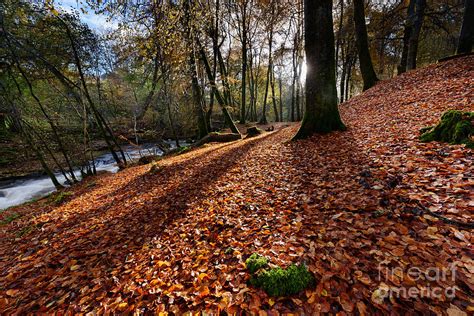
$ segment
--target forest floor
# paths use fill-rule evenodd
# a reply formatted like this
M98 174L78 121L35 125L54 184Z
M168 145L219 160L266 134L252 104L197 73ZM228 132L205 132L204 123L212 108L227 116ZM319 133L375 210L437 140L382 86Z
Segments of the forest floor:
M131 312L166 311L178 314L193 310L225 311L230 314L245 310L259 315L285 313L313 315L318 312L374 314L439 313L454 315L472 314L474 310L473 230L441 221L423 211L427 209L460 222L472 222L474 210L473 150L457 145L418 142L419 129L436 123L444 111L450 109L472 110L474 102L474 56L468 56L429 66L382 83L340 106L348 130L291 142L298 126L293 125L252 138L230 143L208 145L184 154L160 160L155 168L146 165L126 169L117 174L93 177L70 190L71 194L56 204L47 199L24 206L9 209L1 214L4 225L0 226L0 311L4 313L47 312L63 310L74 312ZM284 267L292 263L304 262L317 279L314 286L292 297L274 298L249 285L245 259L254 252L268 257L274 263Z

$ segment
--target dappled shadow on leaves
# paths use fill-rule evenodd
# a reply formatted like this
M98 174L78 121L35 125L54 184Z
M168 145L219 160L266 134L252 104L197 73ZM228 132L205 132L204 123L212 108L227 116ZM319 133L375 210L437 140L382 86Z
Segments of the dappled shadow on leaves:
M43 311L60 310L129 313L167 310L179 315L190 310L224 310L230 315L241 311L259 314L262 310L311 315L319 313L346 314L390 314L459 312L470 308L472 288L472 233L415 212L407 201L413 199L463 220L471 218L468 186L472 184L472 152L462 147L438 143L422 144L418 142L418 129L434 122L439 114L452 107L462 109L472 105L472 56L408 73L378 85L341 106L341 114L350 130L312 137L299 142L289 142L296 131L296 126L251 140L206 149L161 161L156 174L148 173L149 166L138 167L98 179L98 188L77 197L62 206L28 221L20 219L21 223L43 223L42 227L18 241L5 238L7 244L1 245L0 305L4 310L20 312L38 307ZM270 263L284 268L293 263L305 263L316 278L315 286L294 296L276 299L247 284L248 276L244 261L252 252L267 257ZM455 298L398 297L384 298L379 294L388 287L446 288L458 286ZM408 278L407 270L413 266L423 273L435 267L447 268L457 261L456 279Z
M219 146L211 152L206 152L199 156L161 167L157 172L142 172L137 176L132 176L131 181L113 191L106 192L108 199L97 191L99 198L94 201L95 205L89 205L79 197L63 208L82 205L87 211L78 210L77 216L68 216L66 220L61 220L60 215L43 225L43 231L33 238L37 241L33 244L26 242L18 246L16 252L22 254L19 262L13 257L2 259L2 287L21 287L25 289L21 296L23 309L30 310L46 306L53 297L60 298L61 294L68 292L69 296L61 302L66 302L86 286L90 288L99 283L102 291L112 290L115 286L114 279L120 276L110 272L122 269L127 257L161 234L175 219L185 216L189 204L204 198L202 192L229 169L238 160L243 158L251 148L270 135L246 141L243 145L231 146L227 144ZM127 170L115 176L119 178L133 171ZM115 181L109 176L107 181Z

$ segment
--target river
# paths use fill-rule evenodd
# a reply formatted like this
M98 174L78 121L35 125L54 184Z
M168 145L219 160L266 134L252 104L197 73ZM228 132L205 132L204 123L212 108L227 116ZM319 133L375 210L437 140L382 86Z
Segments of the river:
M48 195L56 190L50 178L46 176L38 175L40 176L31 176L19 179L8 181L0 181L0 210L27 202ZM122 147L128 160L135 160L143 156L150 155L162 155L163 151L153 144L147 144L138 146L126 146ZM94 159L97 171L107 171L115 174L119 169L110 153L106 153ZM65 183L65 178L60 173L56 173L56 177L60 183ZM172 149L176 148L175 141L166 141ZM80 178L80 172L78 169L75 173L78 178ZM189 145L184 142L180 142L181 146Z

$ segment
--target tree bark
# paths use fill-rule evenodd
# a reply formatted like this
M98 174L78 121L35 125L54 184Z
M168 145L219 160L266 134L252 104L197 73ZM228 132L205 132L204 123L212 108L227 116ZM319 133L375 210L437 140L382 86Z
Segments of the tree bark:
M199 83L197 71L197 67L195 59L195 50L194 35L191 27L190 4L190 0L186 0L184 3L185 33L189 51L188 56L188 70L191 78L192 92L192 96L194 105L194 109L197 121L198 133L198 138L200 139L204 137L208 134L207 126L203 109L202 104L202 95Z
M296 58L297 54L296 49L297 51L297 35L295 35L294 43L293 47L292 56L292 68L293 72L291 88L291 102L290 115L290 119L293 123L295 120L295 113L296 91L297 69L297 63Z
M354 8L354 21L356 33L356 40L358 51L360 68L363 79L363 90L366 90L374 86L378 79L373 67L372 60L370 54L368 43L367 28L366 28L364 8L364 0L353 0Z
M278 122L280 121L279 114L276 102L275 89L275 76L273 64L272 63L271 72L271 83L270 81L272 93L272 101L275 118L275 121Z
M335 71L335 54L333 24L332 9L332 0L322 0L318 1L310 0L305 0L304 20L305 24L305 44L306 58L308 67L306 77L306 109L301 126L295 138L305 138L316 132L324 133L336 130L344 130L345 128L340 117L337 105L337 97Z
M225 119L227 124L233 133L240 133L227 109L227 105L225 97L222 96L217 88L216 83L214 78L206 55L204 49L198 39L198 44L200 48L201 61L203 62L206 73L209 81L212 88L211 88L216 99L222 110Z
M269 41L269 62L267 70L266 81L264 99L261 118L259 122L261 124L267 124L266 111L266 109L268 98L269 87L271 79L272 58L272 53L273 33L273 27L270 28Z
M279 90L279 104L280 118L280 122L282 122L284 121L283 114L283 110L282 93L282 75L281 72L278 80Z
M242 9L242 52L241 50L242 58L242 74L241 97L241 104L240 123L245 125L246 117L245 113L246 109L246 87L247 65L247 6L248 0L243 0L242 3L243 8Z
M407 70L411 70L416 68L416 63L418 48L418 44L422 26L424 18L424 13L426 6L426 0L416 0L415 7L415 18L414 22L413 27L409 41L408 53L407 58Z
M399 75L405 72L407 67L408 50L409 46L409 42L412 32L414 20L414 15L415 1L417 0L410 0L407 10L407 16L405 24L403 40L403 44L402 53L401 57L400 64L398 67L398 75Z
M457 54L463 54L471 52L474 40L474 0L465 0L465 5L463 19L462 27L461 27L457 50Z
M350 93L351 88L351 84L352 68L355 62L355 58L351 60L350 59L349 63L346 76L345 83L346 81L345 88L345 101L349 100L351 96Z

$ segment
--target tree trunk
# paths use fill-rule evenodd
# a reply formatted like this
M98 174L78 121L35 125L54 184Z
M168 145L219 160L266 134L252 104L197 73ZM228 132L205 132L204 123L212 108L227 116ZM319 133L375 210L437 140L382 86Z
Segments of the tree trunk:
M342 31L343 27L344 7L344 1L340 0L340 13L338 30L337 34L336 47L335 61L336 67L336 79L337 81L338 69L339 53L340 47L342 50L341 43ZM344 59L342 62L344 68Z
M27 142L34 152L42 167L51 180L56 189L60 189L64 187L60 184L55 175L49 167L46 162L40 150L35 145L30 134L26 131L23 132L23 133Z
M242 4L243 5L242 16L242 50L241 55L242 53L242 74L241 97L241 104L240 123L245 124L246 117L245 113L246 109L246 92L247 60L247 4L248 0L244 0Z
M272 63L273 63L272 58L273 30L273 26L271 25L269 36L269 59L266 78L266 83L265 90L263 107L262 112L262 116L259 123L262 124L267 124L266 112L266 108L268 97L269 87L271 79Z
M188 54L188 70L191 78L192 92L192 96L194 105L194 109L197 121L198 133L198 138L200 139L207 135L208 133L204 112L202 105L202 95L199 83L197 71L197 67L195 59L195 54L194 35L191 27L190 4L190 0L186 0L184 3L184 10L186 41L187 41L189 53Z
M346 82L345 89L345 101L349 100L351 96L350 93L351 88L351 84L352 68L355 62L355 58L354 60L350 60L349 63L347 71L347 73L345 81Z
M301 78L302 70L302 62L301 59L298 63L298 67L296 85L296 97L295 101L296 105L295 109L296 113L296 120L299 121L301 120L301 114L302 110L301 103L301 94L302 86L300 78Z
M409 42L412 32L414 20L414 15L415 1L417 0L410 0L407 10L407 16L405 24L403 40L403 44L402 53L401 57L400 64L398 67L398 73L399 75L405 72L407 67L408 50L409 46Z
M296 91L297 69L297 63L296 58L297 54L296 49L297 51L297 39L296 41L297 36L295 35L294 43L293 47L292 58L293 74L291 88L291 104L290 115L290 119L293 123L295 120L295 111L296 95Z
M150 105L156 90L157 84L160 78L158 75L159 61L159 53L157 52L154 58L153 63L153 73L152 78L151 87L136 118L137 121L142 121Z
M423 22L424 17L424 13L426 6L426 0L416 0L415 7L415 18L411 35L409 40L409 44L407 58L407 70L411 70L416 68L416 62L418 47L419 38Z
M356 35L356 40L358 51L360 68L363 79L363 90L366 90L374 86L378 79L373 67L372 60L370 54L368 43L368 39L366 25L365 21L364 4L364 0L353 0L354 8L354 20Z
M218 103L221 107L223 114L227 124L233 133L240 133L238 129L234 123L232 118L226 107L227 105L225 97L222 96L217 88L216 83L214 78L204 49L198 40L197 40L199 48L201 59L204 65L204 68L208 77L211 87L213 93Z
M283 110L282 93L282 75L281 72L278 80L279 88L279 103L280 117L280 121L282 122L284 121L283 116Z
M270 85L271 83L272 97L272 101L275 118L275 121L278 122L280 121L278 110L276 102L275 89L275 79L274 68L272 64L271 71L271 80Z
M306 77L306 109L301 126L295 138L305 138L316 132L326 133L335 130L344 130L345 127L341 120L337 105L337 97L335 71L335 54L332 9L332 0L323 0L317 1L309 0L305 0L304 20L305 24L305 44L306 58L308 66Z
M85 95L89 105L95 117L98 124L99 130L108 146L114 159L120 166L122 163L120 159L115 152L107 134L108 133L112 141L118 149L121 154L123 160L123 164L126 164L126 160L125 155L123 151L119 145L111 129L101 114L96 107L89 93L84 74L82 70L82 66L73 36L68 24L59 17L57 17L59 21L63 24L66 30L71 46L73 53L74 59L79 75L81 84ZM61 74L60 78L65 76ZM81 98L76 98L79 100Z
M461 28L458 45L457 50L457 54L462 54L471 52L474 40L474 0L465 0L465 6L462 26Z
M345 99L344 98L344 93L346 74L348 65L348 61L344 60L343 62L343 66L341 74L340 85L340 103L343 103Z

